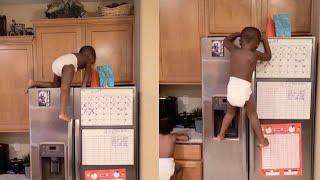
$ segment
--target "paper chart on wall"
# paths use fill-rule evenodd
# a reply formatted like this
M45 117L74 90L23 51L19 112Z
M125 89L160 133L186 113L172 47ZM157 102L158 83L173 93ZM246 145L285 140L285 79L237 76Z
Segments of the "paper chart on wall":
M261 172L262 176L302 176L302 136L301 123L295 123L293 124L266 124L262 125L262 129L265 136L269 141L269 146L265 147L260 150L260 158Z
M311 82L257 82L257 109L258 115L260 119L282 119L301 120L305 120L310 119L311 103L311 95L312 89Z
M285 39L269 39L269 42L272 54L272 59L268 62L262 62L257 64L256 71L256 77L259 78L311 78L311 68L313 45L313 38L287 38Z
M81 126L106 126L133 125L133 111L134 97L133 89L81 89Z
M82 129L82 164L85 165L134 165L134 129Z

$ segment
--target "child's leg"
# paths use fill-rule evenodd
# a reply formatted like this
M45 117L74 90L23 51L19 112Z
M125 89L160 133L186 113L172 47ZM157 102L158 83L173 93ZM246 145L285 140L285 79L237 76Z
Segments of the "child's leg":
M176 163L175 164L175 170L174 174L171 178L170 180L182 180L183 170L182 166L180 164Z
M225 131L226 132L234 117L236 113L236 107L231 106L228 102L227 107L227 111L223 119L223 120L220 131L218 135L217 140L223 140L225 135Z
M61 82L61 78L58 76L54 74L54 77L53 82L42 82L31 80L29 80L28 84L28 88L36 87L43 88L53 88L60 87Z
M67 65L63 67L61 80L61 84L60 101L60 109L59 118L66 121L70 121L70 119L67 114L67 108L70 92L70 86L73 79L74 74L75 70L73 65Z
M260 121L259 121L256 109L256 106L252 95L251 95L249 100L246 104L245 106L247 113L247 115L250 121L252 127L255 133L258 138L259 142L259 146L267 146L269 143L267 139L265 138L264 137L261 127Z

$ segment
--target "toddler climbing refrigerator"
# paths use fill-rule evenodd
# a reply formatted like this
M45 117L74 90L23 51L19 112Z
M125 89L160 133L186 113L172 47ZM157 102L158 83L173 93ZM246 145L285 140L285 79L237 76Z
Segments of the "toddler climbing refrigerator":
M70 93L69 104L67 108L68 114L72 119L70 123L58 119L60 104L60 88L38 89L29 89L29 95L30 137L31 167L31 175L33 180L50 180L48 179L67 180L115 179L124 180L138 180L138 147L137 104L136 91L135 87L118 87L114 88L71 88Z
M229 79L230 53L223 45L223 37L210 37L202 39L202 93L203 115L203 180L313 180L314 131L316 86L315 37L269 38L269 42L272 53L272 59L268 62L258 62L252 80L252 90L257 106L257 111L264 135L268 138L270 145L264 148L259 148L258 143L246 114L245 109L239 108L236 115L226 133L225 140L220 142L213 139L219 133L222 121L226 111L227 103L227 86ZM264 50L262 44L258 48L259 52ZM235 44L240 47L237 39Z

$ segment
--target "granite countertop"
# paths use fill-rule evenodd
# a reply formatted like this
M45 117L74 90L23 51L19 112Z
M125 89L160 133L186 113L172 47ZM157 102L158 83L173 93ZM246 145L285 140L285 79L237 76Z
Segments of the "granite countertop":
M0 180L29 180L31 179L27 179L25 175L23 174L0 174Z
M188 135L190 139L187 141L179 141L176 143L183 144L202 144L202 134L198 132L195 131L195 129L189 128L175 128L174 130L173 128L173 133L177 133L186 134Z

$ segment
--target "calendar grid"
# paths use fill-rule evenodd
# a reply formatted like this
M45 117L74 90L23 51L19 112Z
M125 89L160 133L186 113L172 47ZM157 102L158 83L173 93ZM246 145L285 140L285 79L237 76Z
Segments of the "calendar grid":
M85 165L134 165L134 130L132 129L82 129L82 164Z
M272 54L272 59L268 62L262 62L257 64L256 71L256 77L259 78L310 78L312 73L311 63L312 61L313 42L313 38L306 38L304 39L268 39L270 46Z
M258 115L260 119L299 119L297 120L306 119L310 119L311 107L311 100L312 82L264 82L260 81L262 82L257 82L257 109Z
M108 89L108 91L101 89L89 89L81 91L81 126L112 126L133 125L133 91L128 91L128 89Z

